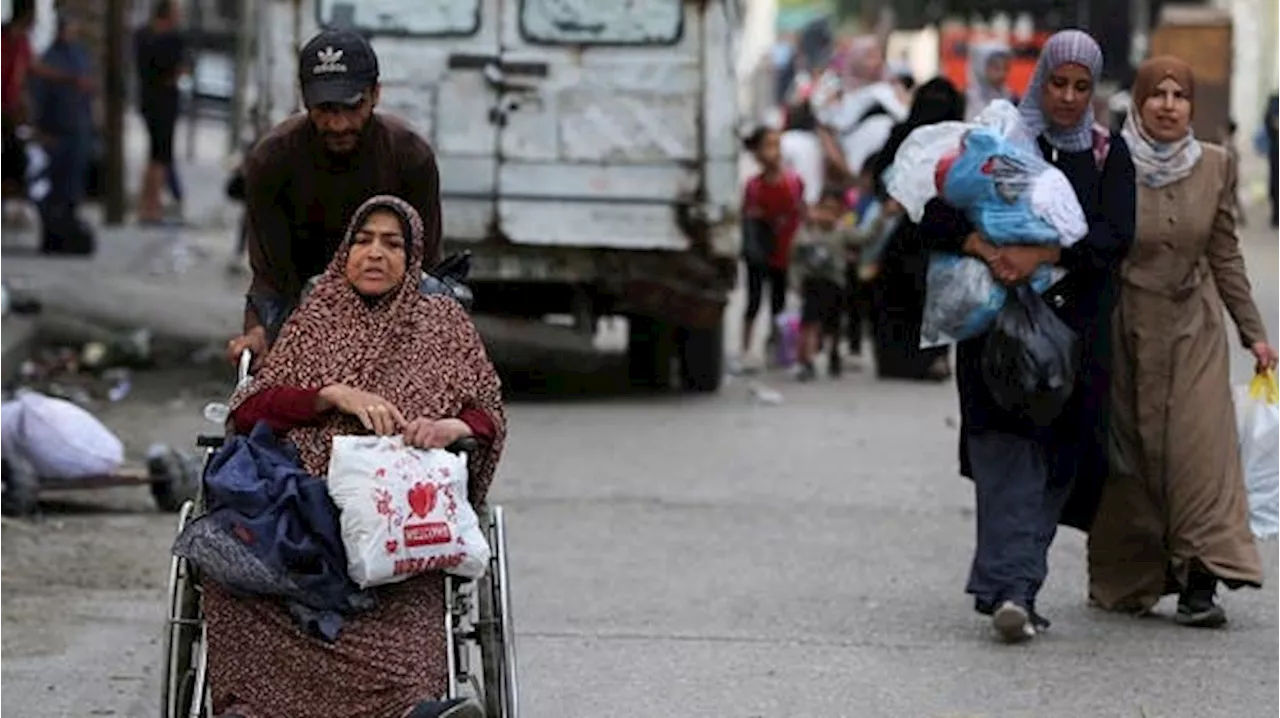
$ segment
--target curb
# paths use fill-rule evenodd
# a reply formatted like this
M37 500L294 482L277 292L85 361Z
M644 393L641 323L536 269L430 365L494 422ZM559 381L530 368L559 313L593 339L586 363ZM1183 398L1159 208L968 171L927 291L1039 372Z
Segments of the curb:
M13 315L3 318L0 333L2 337L2 355L0 355L0 381L7 385L19 377L23 362L31 356L38 343L39 321L36 317L30 316Z

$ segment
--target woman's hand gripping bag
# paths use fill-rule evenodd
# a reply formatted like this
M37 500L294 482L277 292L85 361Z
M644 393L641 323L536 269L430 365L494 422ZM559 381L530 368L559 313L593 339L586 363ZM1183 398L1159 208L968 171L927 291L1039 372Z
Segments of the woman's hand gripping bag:
M1247 387L1241 386L1236 388L1236 407L1242 464L1249 501L1251 530L1258 538L1270 538L1280 533L1280 397L1274 372L1256 375Z
M420 450L404 445L402 437L340 436L334 438L328 475L328 493L341 511L340 522L344 544L348 557L348 574L362 588L400 582L420 573L439 570L471 580L484 575L491 552L467 495L467 455L438 450Z

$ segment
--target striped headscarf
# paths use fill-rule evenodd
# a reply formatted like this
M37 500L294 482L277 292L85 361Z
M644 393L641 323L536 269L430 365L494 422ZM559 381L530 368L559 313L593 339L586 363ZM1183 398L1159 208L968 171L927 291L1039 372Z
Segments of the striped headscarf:
M1091 149L1094 144L1094 114L1091 100L1087 103L1086 111L1077 124L1067 128L1055 127L1045 116L1042 105L1043 89L1053 71L1066 64L1077 64L1087 68L1095 84L1102 71L1103 55L1100 47L1092 37L1080 30L1064 30L1053 35L1046 43L1040 55L1031 81L1018 109L1025 128L1032 137L1043 136L1050 145L1063 152L1079 152Z

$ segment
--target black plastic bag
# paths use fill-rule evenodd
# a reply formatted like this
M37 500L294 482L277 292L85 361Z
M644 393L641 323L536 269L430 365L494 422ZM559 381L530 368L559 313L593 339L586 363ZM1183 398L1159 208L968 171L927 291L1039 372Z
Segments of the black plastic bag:
M1073 392L1079 360L1077 334L1025 283L1011 293L988 333L983 356L983 374L987 387L998 406L1039 426L1047 426L1060 415Z

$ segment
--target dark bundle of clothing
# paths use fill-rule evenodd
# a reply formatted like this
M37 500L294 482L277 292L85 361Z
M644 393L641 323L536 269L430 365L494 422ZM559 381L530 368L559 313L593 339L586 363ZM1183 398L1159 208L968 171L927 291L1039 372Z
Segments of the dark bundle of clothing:
M249 435L231 436L211 462L206 477L206 494L209 511L186 527L176 541L172 552L195 565L205 580L211 580L239 595L281 597L303 631L331 642L339 636L343 615L373 608L373 594L360 590L348 575L338 511L330 498L324 480L304 473L292 448L278 440L266 423L259 423Z
M945 363L950 349L946 347L920 348L929 253L923 245L919 225L901 220L886 244L880 260L880 273L871 286L871 312L877 372L881 378L934 381L943 381L951 375ZM877 194L883 201L889 199L883 175L893 163L898 150L912 132L918 128L943 122L963 120L964 98L948 80L937 78L924 84L916 91L908 119L895 127L882 150L868 161Z

